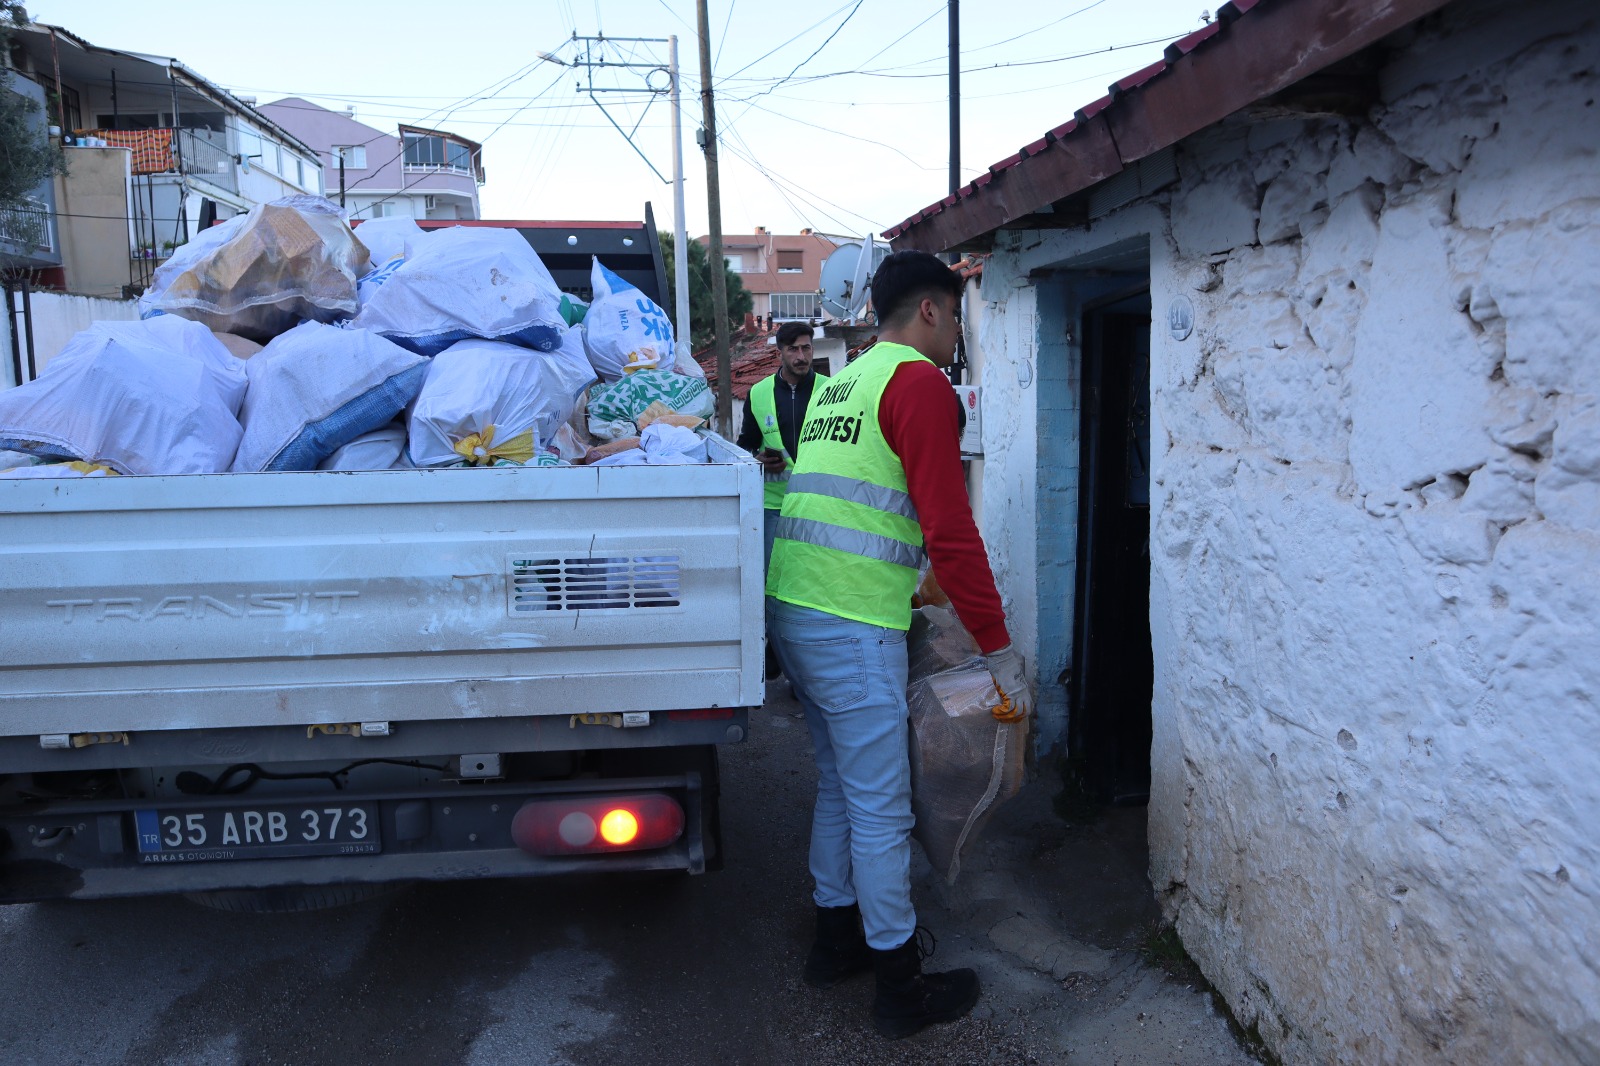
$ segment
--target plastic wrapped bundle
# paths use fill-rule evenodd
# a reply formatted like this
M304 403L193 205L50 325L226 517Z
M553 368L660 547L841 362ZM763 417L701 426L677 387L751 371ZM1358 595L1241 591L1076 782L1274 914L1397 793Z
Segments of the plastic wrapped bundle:
M951 884L958 878L964 854L1000 805L1019 792L1024 782L1028 723L1005 724L993 719L992 711L998 700L993 680L971 639L950 611L926 606L916 612L909 640L908 701L911 731L910 755L914 825L911 835L921 844L934 868Z
M82 460L107 465L121 474L221 473L229 468L243 432L237 414L246 390L245 362L234 357L205 326L171 315L143 321L98 323L74 336L36 380L0 394L0 447L48 459Z
M198 321L212 329L264 342L305 320L329 322L357 313L356 280L367 267L370 254L350 229L338 207L320 196L295 196L274 201L201 234L156 272L151 289L139 303L145 316L163 312Z

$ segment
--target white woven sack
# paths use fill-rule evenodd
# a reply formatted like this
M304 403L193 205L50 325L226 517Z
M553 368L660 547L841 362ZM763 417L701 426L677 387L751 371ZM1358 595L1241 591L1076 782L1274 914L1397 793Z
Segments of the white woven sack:
M377 268L397 257L410 258L428 235L412 218L404 216L394 216L365 220L355 227L358 237L369 253L371 268Z
M203 324L168 315L141 321L97 323L73 337L37 380L0 394L0 448L105 464L123 474L177 474L227 471L243 433L237 415L246 388L245 362L234 357Z
M426 370L426 360L371 332L305 321L274 339L246 364L249 384L240 418L244 432L231 470L241 472L315 469L336 450L360 435L390 423L416 397Z
M406 448L406 430L403 422L395 422L381 428L365 433L337 449L331 456L320 464L319 469L344 471L361 470L386 470L401 467L409 467L409 460L402 462Z
M547 352L559 346L566 327L560 311L561 290L525 238L513 230L494 227L455 227L431 233L394 272L366 294L352 325L379 333L420 354L432 355L466 338L501 339Z
M577 395L594 379L592 370L570 341L554 352L540 352L501 342L470 340L458 342L434 358L421 391L408 413L409 456L416 467L523 464L531 462L542 443L551 439L571 414Z
M591 280L593 299L583 319L584 340L590 360L603 382L614 382L625 374L644 369L671 370L674 364L674 339L671 321L664 310L640 290L592 257Z

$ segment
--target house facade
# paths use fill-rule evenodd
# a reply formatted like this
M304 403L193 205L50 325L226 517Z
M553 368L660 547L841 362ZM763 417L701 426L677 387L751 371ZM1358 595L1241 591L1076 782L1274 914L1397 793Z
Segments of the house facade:
M38 282L88 296L123 296L144 289L156 264L201 228L282 196L323 192L321 168L310 148L258 111L175 60L96 46L60 27L35 23L16 29L9 60L17 77L33 82L43 94L46 121L60 130L67 168L53 184L60 269L40 272Z
M838 246L837 242L806 228L796 235L774 234L759 225L753 235L723 235L724 259L753 299L752 313L758 318L771 317L775 322L792 321L823 322L827 316L821 303L820 282L822 265ZM709 248L710 237L704 236L697 239Z
M991 250L974 306L983 391L982 524L1017 639L1038 671L1042 743L1065 750L1101 799L1148 802L1152 883L1190 952L1239 1017L1290 1063L1588 1063L1600 1061L1600 963L1594 948L1600 859L1600 315L1600 12L1582 0L1235 0L1207 27L972 184L889 231L897 248Z
M458 135L416 126L401 125L396 133L386 133L356 120L352 110L333 110L294 96L263 105L260 111L313 147L324 167L329 198L343 203L353 220L395 216L434 220L479 220L479 188L485 180L481 145Z
M18 202L0 210L0 265L10 274L59 270L61 258L56 215L54 182L46 178ZM46 98L42 88L31 80L14 76L8 77L4 90L19 95L31 105L33 128L41 139L48 137L48 120L45 113Z

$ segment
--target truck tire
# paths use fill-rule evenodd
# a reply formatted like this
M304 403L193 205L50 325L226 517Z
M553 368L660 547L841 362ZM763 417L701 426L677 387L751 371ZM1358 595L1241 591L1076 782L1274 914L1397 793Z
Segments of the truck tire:
M396 884L351 883L347 884L304 886L282 886L258 889L218 890L186 893L185 897L195 903L216 910L235 913L263 914L309 912L350 905L383 895L400 887Z

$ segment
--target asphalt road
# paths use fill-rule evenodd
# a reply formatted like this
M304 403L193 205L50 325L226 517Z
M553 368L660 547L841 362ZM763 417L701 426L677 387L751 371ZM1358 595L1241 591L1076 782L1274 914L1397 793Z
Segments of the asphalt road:
M372 1063L576 1066L811 1063L821 1066L1091 1062L1244 1063L1219 1021L1196 995L1102 952L1083 975L1000 951L978 906L963 921L945 899L919 887L919 909L940 940L933 966L974 965L985 978L985 996L971 1017L897 1043L883 1042L866 1023L873 985L867 976L825 993L806 988L799 976L812 920L804 857L812 783L809 753L791 703L776 699L755 716L752 742L724 750L725 871L697 878L504 881L411 886L354 907L301 915L242 915L212 911L177 898L0 907L0 1062L8 1064L337 1064ZM1090 1022L1098 1017L1100 1053L1074 1055L1072 1032ZM1140 1035L1148 1021L1166 1024L1163 1034ZM1007 871L991 862L984 877L1005 880Z

